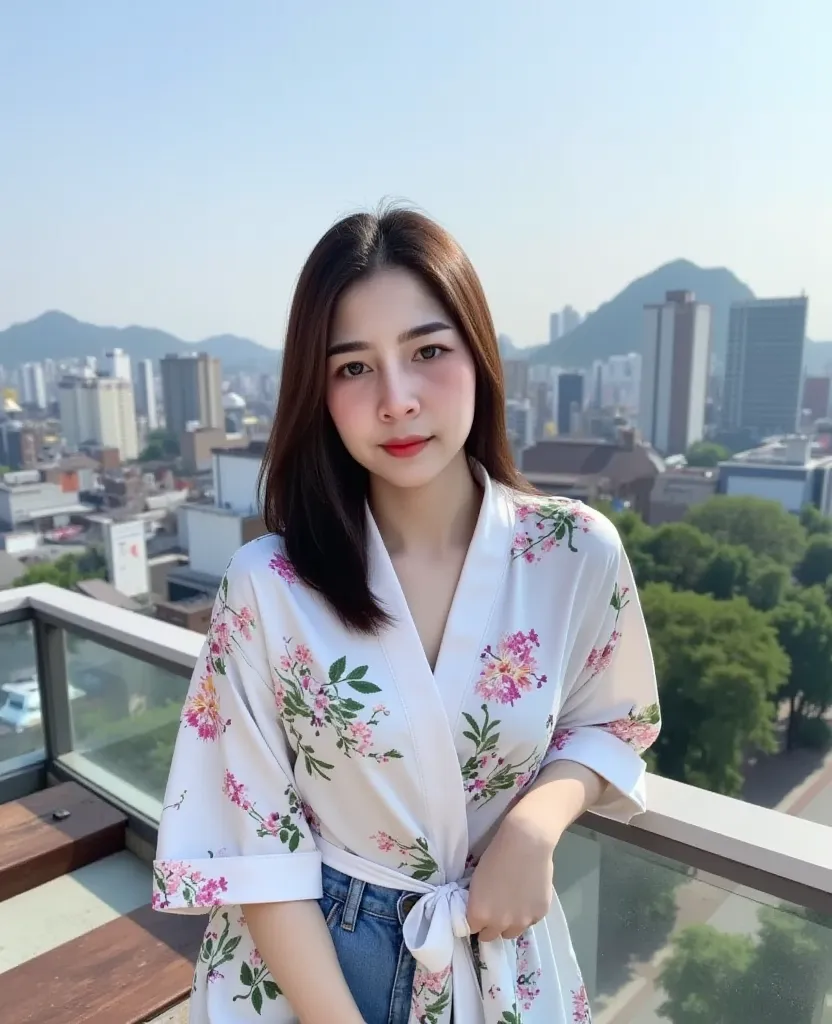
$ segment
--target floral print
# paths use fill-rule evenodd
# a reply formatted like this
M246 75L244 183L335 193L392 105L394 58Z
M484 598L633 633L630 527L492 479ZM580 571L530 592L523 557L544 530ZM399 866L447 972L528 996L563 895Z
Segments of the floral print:
M591 1024L591 1016L589 999L585 986L581 985L579 989L572 993L572 1020L571 1024Z
M339 687L344 685L361 694L380 693L380 687L365 678L369 666L363 665L347 671L346 657L340 657L330 665L326 680L319 679L314 672L311 652L307 646L298 643L292 648L286 642L285 652L275 670L278 680L274 693L277 709L302 758L304 766L309 775L330 780L334 765L317 756L313 745L304 740L298 727L298 722L307 721L315 736L320 736L323 729L332 729L337 737L336 748L346 756L366 757L383 764L402 756L396 749L374 750L374 730L382 717L390 714L385 705L380 703L374 706L369 717L363 720L358 717L359 712L365 712L365 705L356 699L342 695Z
M228 578L227 573L222 580L217 598L217 607L206 638L207 648L207 670L221 676L226 676L226 659L238 652L246 663L251 665L239 637L248 643L252 641L256 626L254 615L250 607L246 605L236 608L228 602Z
M298 582L298 575L293 565L285 555L279 552L275 552L269 561L269 568L288 584L291 585Z
M438 873L438 865L429 851L427 839L423 837L417 837L414 843L406 844L394 839L385 832L381 831L370 837L377 845L379 850L384 853L396 850L402 859L397 867L401 870L405 869L415 880L428 881Z
M620 615L629 602L629 586L620 587L618 583L614 583L610 605L615 611L614 624L609 638L603 648L593 647L587 658L584 668L589 677L588 681L609 667L621 635L618 629Z
M206 741L215 741L231 723L231 719L224 719L221 713L218 694L212 671L207 673L200 679L197 689L186 700L182 714L182 721L185 726L196 729L199 739Z
M412 994L412 1017L421 1024L437 1024L444 1019L445 1012L450 1006L450 967L439 972L431 973L417 963L414 978Z
M219 969L234 959L234 953L242 939L242 935L230 935L231 929L228 912L220 913L225 925L220 933L215 928L216 918L220 911L215 911L211 918L211 922L205 933L198 955L198 963L206 964L206 974L208 984L224 979L225 975Z
M193 908L218 906L222 904L221 894L227 891L227 882L225 877L207 878L198 870L194 870L187 861L155 861L154 866L154 891L152 901L153 909L163 909L175 905Z
M660 709L656 702L643 709L638 710L634 707L626 718L615 720L600 727L632 747L640 756L657 740L661 727Z
M232 1001L249 1000L256 1013L261 1016L264 1003L264 997L269 1000L275 1000L282 992L265 965L262 958L257 950L252 950L247 960L242 961L239 974L239 982L244 988L243 992L234 995Z
M574 544L574 535L580 531L588 534L593 517L588 508L580 502L567 499L546 498L534 503L519 504L516 515L521 525L515 536L512 547L512 558L523 558L528 563L540 562L543 554L561 546L564 540L569 551L577 553L578 549Z
M482 722L478 723L474 717L464 711L463 715L469 728L463 731L463 736L474 744L475 750L462 766L462 775L466 791L475 803L487 804L503 791L523 788L530 780L540 762L537 746L523 761L513 763L499 754L500 735L499 728L501 721L491 719L487 705L483 704L480 709L483 715Z
M242 809L253 820L257 823L256 835L260 838L270 836L278 838L280 842L287 845L290 852L297 850L304 835L301 831L295 818L303 819L302 805L294 789L288 786L284 793L287 801L288 813L282 814L273 811L265 817L259 813L247 794L245 785L238 781L233 773L226 769L223 784L223 792L234 805Z
M532 652L541 645L537 634L533 629L526 633L519 631L501 637L495 652L489 644L479 656L483 664L475 689L484 700L513 705L522 695L534 687L541 688L547 681L547 676L536 674L537 664Z
M516 993L523 1010L527 1011L531 1009L534 1002L540 993L539 981L541 974L541 967L532 965L532 955L531 943L527 934L519 936L516 942L517 971L516 988Z

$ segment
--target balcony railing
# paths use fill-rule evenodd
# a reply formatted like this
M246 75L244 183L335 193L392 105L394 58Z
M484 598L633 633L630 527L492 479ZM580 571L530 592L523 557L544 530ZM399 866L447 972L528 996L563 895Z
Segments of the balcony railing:
M654 1021L785 1024L831 1024L832 1016L832 830L814 823L653 776L648 781L650 810L626 826L589 814L563 840L556 855L555 878L593 1005L596 1024L650 1024ZM0 721L0 802L43 788L48 776L79 781L127 813L134 834L153 844L180 709L202 638L195 633L43 584L0 593L0 685L20 695L20 720ZM708 1009L716 1000L721 1018ZM36 699L26 694L37 683Z

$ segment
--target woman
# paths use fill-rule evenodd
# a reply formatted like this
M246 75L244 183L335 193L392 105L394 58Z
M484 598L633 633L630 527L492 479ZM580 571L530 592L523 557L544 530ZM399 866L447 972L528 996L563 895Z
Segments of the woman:
M624 821L644 808L644 751L659 733L655 681L648 640L627 559L611 523L579 502L533 495L513 466L505 429L500 357L484 294L469 260L445 230L415 212L394 210L345 218L320 239L300 275L289 320L279 404L260 478L267 535L242 547L227 569L182 716L159 835L153 904L161 910L211 912L190 1001L193 1023L229 1024L260 1019L308 1024L582 1024L590 1019L587 998L552 882L552 854L564 830L588 807Z

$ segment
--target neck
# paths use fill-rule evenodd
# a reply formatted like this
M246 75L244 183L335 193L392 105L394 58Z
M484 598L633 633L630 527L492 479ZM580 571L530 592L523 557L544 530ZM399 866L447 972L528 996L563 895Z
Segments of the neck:
M390 555L416 555L436 559L453 550L467 549L474 532L482 499L482 490L472 476L464 451L460 453L436 478L421 488L396 488L377 477L370 478L369 503L381 536Z

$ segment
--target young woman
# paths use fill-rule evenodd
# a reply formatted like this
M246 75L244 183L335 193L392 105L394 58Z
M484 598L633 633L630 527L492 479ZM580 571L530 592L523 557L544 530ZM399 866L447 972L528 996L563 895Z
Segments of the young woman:
M494 329L479 280L461 248L443 229L415 212L349 216L329 230L311 253L299 279L288 324L280 399L260 479L267 534L239 550L226 571L182 715L160 830L153 903L159 910L211 912L190 999L192 1023L231 1024L260 1020L290 1024L584 1024L590 1020L588 1001L552 881L552 855L565 829L588 807L623 821L644 809L644 751L659 733L656 688L648 640L627 559L612 524L579 502L535 495L513 467L505 430L501 367Z

